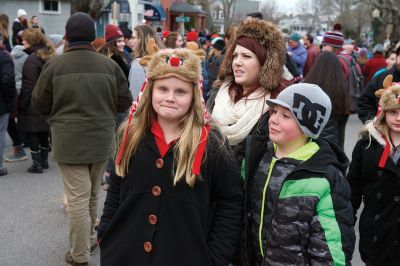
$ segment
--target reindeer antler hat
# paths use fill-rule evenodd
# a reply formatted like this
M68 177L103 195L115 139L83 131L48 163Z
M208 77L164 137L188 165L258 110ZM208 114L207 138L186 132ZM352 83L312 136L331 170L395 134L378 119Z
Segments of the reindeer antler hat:
M375 92L375 95L380 98L378 106L378 110L376 115L373 121L373 126L379 133L383 139L385 143L381 143L384 145L384 150L379 163L380 168L384 166L389 155L392 147L391 141L387 138L387 127L384 122L385 115L387 111L395 109L400 109L400 83L393 83L393 75L387 75L383 82L383 87Z
M135 112L140 104L141 96L145 90L151 89L152 81L163 78L175 77L194 84L194 89L200 91L201 102L204 114L204 127L201 137L201 141L197 149L193 166L193 173L196 175L200 174L200 167L205 148L207 142L208 134L210 128L208 124L209 119L209 115L206 109L204 100L202 96L201 60L205 59L205 52L199 49L199 47L196 43L190 42L187 43L187 48L171 49L159 49L155 43L155 39L149 39L147 46L147 55L140 60L140 64L147 67L147 78L143 84L138 97L133 103L130 109L128 120L128 126L124 135L124 139L115 164L119 165L124 152L131 121L134 117Z

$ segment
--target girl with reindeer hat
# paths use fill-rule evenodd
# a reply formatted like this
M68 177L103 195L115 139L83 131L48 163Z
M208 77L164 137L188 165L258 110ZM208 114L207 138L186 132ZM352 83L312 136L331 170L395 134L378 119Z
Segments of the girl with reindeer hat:
M388 75L383 82L383 89L378 90L375 95L380 98L378 111L373 121L367 123L362 133L362 137L357 143L353 151L352 160L347 177L351 187L351 199L355 218L362 201L365 205L360 217L359 228L360 237L359 246L361 257L367 266L380 265L400 265L400 172L399 168L400 162L400 83L392 83L393 76Z
M146 64L148 68L147 77L137 101L132 105L129 116L119 129L116 162L116 174L112 174L102 217L98 229L98 236L101 253L101 265L199 265L228 265L239 242L242 222L243 188L236 165L221 137L211 126L202 96L202 87L200 60L201 51L197 50L197 45L193 43L188 44L189 49L166 49L158 51L154 41L150 41L148 47L149 55L142 58L141 63Z

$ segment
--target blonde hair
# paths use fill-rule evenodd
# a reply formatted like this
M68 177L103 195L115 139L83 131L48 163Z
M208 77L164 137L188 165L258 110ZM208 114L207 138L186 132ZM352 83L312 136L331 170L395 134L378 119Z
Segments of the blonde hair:
M132 57L133 59L140 58L148 54L147 51L147 44L149 40L149 39L153 38L155 40L155 44L160 48L164 48L164 46L162 42L157 34L152 27L151 27L147 25L139 25L134 28L134 30L136 33L139 43L135 49L132 53Z
M180 133L180 138L175 147L174 152L174 163L177 167L174 176L173 184L176 185L180 180L184 179L189 186L193 187L197 177L192 172L192 168L197 148L202 140L201 137L204 124L204 112L201 101L200 90L197 83L193 85L193 98L192 103L188 111L179 123ZM132 120L129 128L125 150L120 161L120 165L116 165L116 173L120 176L125 176L128 172L130 159L137 151L139 145L144 137L146 132L151 126L152 121L156 119L157 115L152 106L152 95L154 80L149 80L142 94L135 116ZM118 130L117 135L117 145L116 156L123 145L123 137L128 126L128 120L125 120Z

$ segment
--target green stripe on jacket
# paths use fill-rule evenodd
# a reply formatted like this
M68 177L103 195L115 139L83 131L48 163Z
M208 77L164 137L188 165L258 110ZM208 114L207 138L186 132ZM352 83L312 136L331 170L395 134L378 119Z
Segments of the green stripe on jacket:
M346 265L345 255L343 251L340 231L338 223L335 216L332 199L330 192L330 184L325 178L308 178L307 179L295 180L289 180L284 183L279 198L283 199L291 197L314 196L319 198L319 201L317 205L317 212L320 223L325 233L327 244L333 259L334 265Z

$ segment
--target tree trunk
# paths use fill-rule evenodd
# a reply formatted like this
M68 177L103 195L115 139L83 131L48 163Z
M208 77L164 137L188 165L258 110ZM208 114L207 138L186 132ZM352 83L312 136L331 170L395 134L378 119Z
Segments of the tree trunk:
M95 20L100 13L103 5L103 0L71 0L71 15L77 12L81 12L89 14L94 20Z

